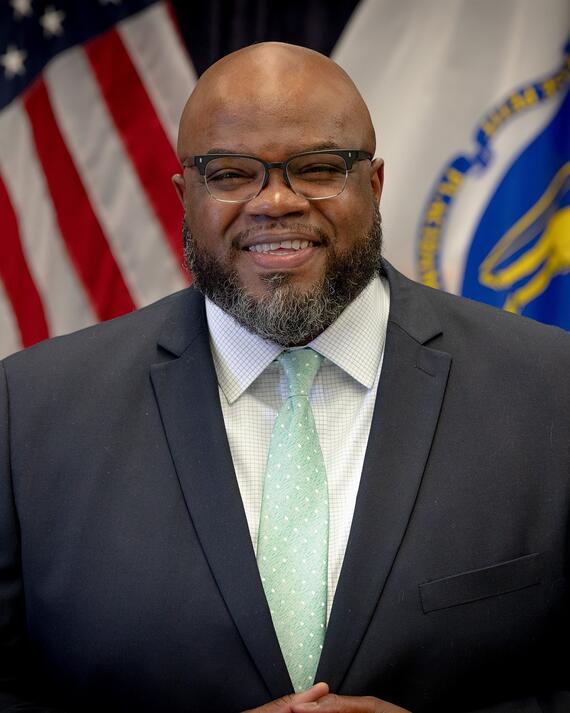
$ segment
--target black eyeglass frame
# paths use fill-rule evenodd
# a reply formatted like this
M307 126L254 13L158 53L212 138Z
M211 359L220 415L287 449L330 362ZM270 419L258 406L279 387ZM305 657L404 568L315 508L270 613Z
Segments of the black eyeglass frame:
M341 157L345 163L347 175L352 169L355 162L366 160L373 161L373 155L367 151L352 149L324 149L313 151L308 151L296 154L281 162L268 162L256 156L244 154L222 153L190 156L182 162L182 168L196 167L203 178L209 194L217 201L231 203L244 203L254 199L262 192L269 182L269 169L281 169L283 173L283 179L288 188L298 195L297 191L291 185L287 172L288 163L298 158L309 155L335 155ZM211 160L228 157L253 159L262 164L265 171L264 179L257 193L247 199L233 200L221 199L211 193L206 178L206 167ZM325 197L315 197L301 196L309 200L323 200L332 198L341 194L346 186L346 179L343 187L336 195Z

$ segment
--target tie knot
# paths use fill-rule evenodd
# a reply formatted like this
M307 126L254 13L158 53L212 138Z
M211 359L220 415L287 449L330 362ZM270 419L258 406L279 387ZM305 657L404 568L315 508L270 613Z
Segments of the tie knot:
M289 392L289 396L304 396L308 397L315 377L321 364L323 357L312 349L308 348L300 350L286 351L282 352L278 359L284 370L288 380Z

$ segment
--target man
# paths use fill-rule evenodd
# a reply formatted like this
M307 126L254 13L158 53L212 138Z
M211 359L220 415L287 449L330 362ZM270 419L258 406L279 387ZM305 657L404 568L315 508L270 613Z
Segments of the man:
M381 231L378 210L384 174L368 112L352 82L333 62L307 49L271 43L250 47L221 60L203 75L183 112L178 147L183 173L172 179L185 208L184 247L197 286L118 320L40 345L5 360L0 389L0 574L2 669L1 710L47 710L50 705L75 710L384 713L570 711L570 678L563 645L567 642L570 342L566 333L411 283L380 258Z

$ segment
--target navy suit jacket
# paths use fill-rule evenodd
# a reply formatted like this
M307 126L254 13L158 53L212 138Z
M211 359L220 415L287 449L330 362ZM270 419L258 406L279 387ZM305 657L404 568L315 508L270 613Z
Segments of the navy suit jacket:
M110 711L229 712L255 707L292 690L262 589L224 427L202 296L191 288L122 318L44 343L4 360L0 381L0 711L57 709ZM317 675L340 694L377 696L420 713L472 711L570 711L568 648L568 521L570 486L570 336L563 332L412 283L385 264L392 296L385 356L351 532Z

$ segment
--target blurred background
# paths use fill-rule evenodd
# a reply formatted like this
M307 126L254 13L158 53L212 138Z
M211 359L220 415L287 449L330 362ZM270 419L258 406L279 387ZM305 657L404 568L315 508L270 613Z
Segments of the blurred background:
M331 56L353 77L371 110L378 137L377 154L386 161L386 181L382 204L386 257L405 274L428 285L466 296L570 330L570 152L569 61L570 5L566 0L297 0L270 3L262 0L211 0L204 2L133 0L0 0L0 357L43 339L123 314L185 286L180 234L182 213L169 179L178 169L175 148L178 118L198 75L223 55L257 41L278 40L307 46Z

